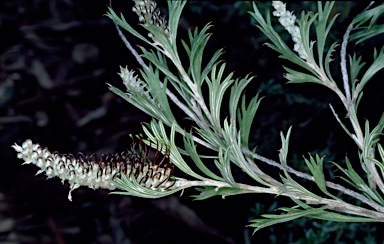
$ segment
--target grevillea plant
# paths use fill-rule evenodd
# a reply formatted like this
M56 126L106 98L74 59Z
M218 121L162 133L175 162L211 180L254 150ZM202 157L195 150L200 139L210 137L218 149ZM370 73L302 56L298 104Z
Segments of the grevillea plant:
M360 162L351 162L346 158L345 165L333 162L343 175L346 184L338 184L326 180L323 159L320 155L309 155L304 161L310 174L293 169L288 159L288 148L291 131L281 132L281 148L278 154L279 161L274 161L251 150L248 145L252 123L261 101L258 95L249 100L245 98L244 90L254 78L250 76L235 79L232 73L226 75L226 64L219 60L223 50L216 51L205 64L201 63L209 37L209 23L201 29L189 30L187 41L178 39L178 24L186 1L168 1L168 18L160 12L153 0L135 1L133 12L139 16L139 28L145 28L146 36L126 21L123 15L118 15L110 8L107 15L116 25L119 34L142 68L137 75L132 69L122 67L120 75L126 88L126 92L110 85L110 90L152 117L152 121L142 126L147 139L141 139L139 148L132 147L129 151L119 154L100 156L77 156L53 153L28 140L20 146L14 145L17 155L27 163L33 163L49 177L57 176L70 184L71 191L83 185L93 188L118 189L112 193L151 198L163 197L188 188L194 188L200 192L193 197L200 200L212 197L242 194L270 194L291 199L296 206L279 208L280 214L267 214L251 221L250 226L257 229L303 217L344 222L384 222L384 150L378 142L384 126L384 115L375 127L367 121L362 126L357 117L358 106L362 96L364 87L373 76L384 67L384 49L374 52L374 62L366 66L355 53L347 58L347 45L351 42L360 43L383 32L383 27L373 24L384 11L384 5L373 8L369 6L353 20L346 30L341 43L326 45L328 36L338 15L331 15L334 3L330 2L319 2L317 13L302 11L300 18L286 9L286 4L278 1L272 2L273 16L263 16L254 2L250 15L257 21L257 26L270 40L268 46L280 54L283 59L300 67L300 71L285 67L285 78L291 83L313 83L327 87L338 96L347 113L346 120L351 126L345 125L331 106L335 119L356 145ZM288 45L274 29L271 20L275 16L292 38L293 45ZM180 125L181 120L174 116L174 109L179 109L195 124L188 131ZM241 183L231 174L234 167L240 168L254 183ZM120 30L120 27L144 43L138 50L134 49ZM330 65L341 70L342 80L338 81L333 78ZM265 170L268 165L281 173L278 178ZM332 56L336 50L340 52L340 64L333 62ZM209 156L200 154L197 145L212 151ZM228 102L228 111L222 111L222 104ZM151 157L149 151L150 147L155 149L155 156ZM181 55L188 56L188 62L182 62ZM362 168L365 175L358 175L358 167ZM229 101L223 100L224 94L229 94Z

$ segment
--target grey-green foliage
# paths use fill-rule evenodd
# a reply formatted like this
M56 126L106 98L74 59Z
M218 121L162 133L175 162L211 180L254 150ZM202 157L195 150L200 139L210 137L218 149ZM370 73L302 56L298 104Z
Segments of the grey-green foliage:
M161 197L193 186L200 192L193 197L200 200L215 196L226 196L240 194L270 194L292 198L295 205L291 207L279 207L280 214L264 214L258 219L251 220L251 226L257 229L303 217L344 222L384 222L383 182L384 168L384 150L378 143L384 124L382 118L375 127L366 122L363 130L357 115L358 105L362 97L364 87L373 76L384 67L383 50L374 53L374 62L366 69L362 57L352 53L347 60L346 47L349 41L361 42L382 32L382 27L374 24L383 11L383 5L364 12L356 17L344 35L342 43L326 44L333 25L337 19L337 15L331 15L334 2L318 2L318 12L303 11L298 19L280 2L274 2L274 13L293 39L295 46L288 45L273 28L270 11L264 17L254 2L251 14L259 29L269 38L268 46L280 54L281 58L296 65L298 69L285 67L285 78L291 83L311 83L329 88L338 96L348 115L346 122L342 122L334 109L330 107L336 120L355 143L360 156L360 163L346 161L347 168L334 163L344 174L343 179L350 184L349 188L326 180L323 169L324 162L321 154L304 158L309 174L292 169L289 160L289 137L293 130L281 134L282 147L279 153L279 162L264 157L251 150L248 145L252 122L262 101L258 95L247 101L244 91L248 84L253 81L253 77L234 78L232 73L227 74L225 62L219 60L223 50L218 50L209 58L207 64L202 62L209 36L210 25L188 31L188 40L179 40L177 30L185 1L169 1L167 23L159 13L153 1L135 1L135 11L141 22L140 27L126 21L123 14L118 15L110 8L107 16L132 35L144 42L146 46L140 46L139 55L131 50L142 67L139 79L132 70L123 67L120 74L128 90L122 91L110 85L111 90L152 117L152 121L142 126L150 145L166 145L170 150L170 161L188 176L187 180L174 175L176 182L174 187L164 192L158 193L143 189L137 182L128 182L128 177L118 179L116 183L122 191L117 193L152 198ZM170 103L181 109L190 120L194 121L194 127L187 131L180 125L180 121L173 113ZM238 167L253 180L255 184L245 184L237 181L232 174L233 167ZM262 164L270 166L281 173L279 178L270 175L259 168ZM332 76L331 65L341 70L342 80L337 80ZM229 94L228 111L222 112L225 94ZM341 65L334 62L332 55L340 50ZM211 155L203 155L197 151L202 146L211 150ZM135 30L142 26L148 33L148 38ZM360 177L355 171L359 166L367 173ZM339 195L348 196L355 201L345 202ZM182 63L180 56L188 56L188 62ZM308 189L308 181L313 182L314 188ZM349 74L345 65L349 59ZM182 42L182 48L175 43ZM184 138L176 143L179 136ZM380 158L375 154L379 150Z

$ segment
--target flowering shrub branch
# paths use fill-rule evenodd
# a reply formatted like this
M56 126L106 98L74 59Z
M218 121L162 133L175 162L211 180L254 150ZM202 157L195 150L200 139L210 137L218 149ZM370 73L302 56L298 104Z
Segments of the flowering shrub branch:
M384 222L384 150L378 142L384 126L384 115L372 130L367 120L363 131L357 116L358 105L362 97L363 88L373 75L384 67L384 49L374 53L374 61L362 77L359 73L363 67L360 57L352 56L349 60L349 75L346 66L346 47L348 42L354 40L361 42L366 40L364 34L370 29L363 24L376 18L384 11L382 5L371 10L366 9L354 19L344 36L341 51L341 68L344 91L339 88L331 73L332 55L337 48L337 42L326 48L326 39L338 16L331 17L333 2L318 2L318 13L302 11L300 20L287 9L285 2L272 1L273 15L290 35L294 43L293 48L287 45L272 26L270 12L265 18L254 3L250 15L258 22L258 27L270 40L269 47L281 54L282 58L303 68L304 72L286 68L285 78L291 83L314 83L328 87L337 95L347 111L347 116L353 130L347 128L330 105L336 120L356 144L362 169L367 173L366 177L359 176L347 157L345 161L347 168L334 163L344 174L345 180L353 189L325 180L322 157L316 155L303 159L311 174L298 171L289 165L288 150L291 127L285 134L281 132L282 147L279 151L279 163L251 151L248 144L252 123L262 99L257 95L247 103L245 98L244 89L254 78L249 76L235 79L232 73L225 75L226 64L218 60L223 50L216 51L205 65L201 64L206 45L210 37L208 24L200 30L188 31L188 41L182 40L183 52L190 58L186 64L180 60L180 51L176 45L179 20L186 1L168 1L168 19L160 13L155 2L151 0L136 1L132 10L139 16L140 25L149 33L146 37L142 35L126 21L123 15L118 16L110 7L107 16L115 22L120 36L143 68L138 75L127 68L121 68L120 73L126 92L110 85L110 90L152 117L152 121L142 127L147 139L141 142L157 151L155 159L147 159L146 149L140 149L138 154L132 150L123 155L106 158L101 157L89 163L92 157L76 157L52 153L29 141L20 146L13 146L25 163L35 164L50 177L55 176L69 181L72 190L82 185L94 188L120 189L116 194L125 194L149 198L162 197L190 187L197 189L200 193L193 198L200 200L215 196L225 196L241 194L270 194L289 197L297 205L280 209L282 213L277 215L264 215L259 219L252 220L250 226L258 230L265 227L303 217L345 222ZM180 125L169 104L173 103L195 122L195 127L188 132ZM137 52L118 28L119 26L148 45L150 49L142 47ZM233 178L232 169L235 165L253 180L255 184L245 184ZM261 164L272 165L281 171L280 179L262 171ZM220 118L225 93L230 94L228 117ZM309 190L305 184L292 178L293 174L300 180L308 180L316 184L318 191ZM197 143L211 150L213 155L203 155L197 151ZM188 175L187 179L174 175L174 167ZM339 194L350 196L355 202L346 202ZM311 31L314 27L317 39L312 41ZM182 135L183 143L176 143L175 137ZM203 87L208 89L208 95L203 97ZM371 37L381 32L370 33ZM381 157L374 155L377 150ZM359 201L365 204L360 207Z

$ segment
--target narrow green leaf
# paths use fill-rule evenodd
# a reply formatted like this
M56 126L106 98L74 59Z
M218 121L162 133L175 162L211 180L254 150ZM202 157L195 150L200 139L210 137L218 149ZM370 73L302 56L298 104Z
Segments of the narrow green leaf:
M116 13L110 8L109 7L106 16L110 18L113 21L136 37L150 45L152 45L152 43L146 38L140 34L133 28L129 25L122 14L121 13L121 17L118 17Z
M367 119L365 125L365 130L363 142L363 153L362 151L363 156L363 160L372 156L369 154L373 151L376 146L377 142L379 141L379 137L382 133L384 126L384 113L383 113L376 127L371 131L370 132L369 123Z
M361 69L365 64L365 62L361 62L362 58L360 55L357 59L355 52L352 57L349 57L350 69L350 77L352 85L352 91L356 90L355 89L356 84L357 80L357 77Z
M187 43L183 40L181 40L183 46L186 51L189 58L190 58L190 52L191 52L189 47Z
M263 219L255 219L250 221L254 224L252 224L248 225L251 227L255 227L255 228L254 232L258 231L263 228L276 224L287 222L298 218L305 217L311 214L317 214L323 212L326 207L321 207L323 208L315 208L307 210L301 210L300 212L283 214L277 215L268 214L260 215L265 218Z
M384 150L382 146L380 145L382 144L378 144L378 149L382 162L384 162Z
M201 77L201 71L202 59L204 52L205 47L211 35L206 33L207 31L211 26L208 23L200 32L199 34L195 33L195 35L191 41L191 51L190 60L191 74L194 82L200 87L202 83L202 82L205 77Z
M323 171L323 158L320 158L316 153L316 159L314 158L310 155L310 159L308 161L305 157L304 160L315 180L315 182L321 191L327 195L337 200L339 200L339 198L335 196L328 192L326 185L326 182Z
M207 83L209 88L209 107L212 115L212 119L215 126L215 128L221 128L221 119L220 121L221 106L223 99L224 95L226 91L234 81L232 79L233 73L231 73L225 78L223 78L225 67L225 62L220 67L219 71L216 73L216 64L213 68L211 74L211 79L206 78Z
M298 23L302 40L302 43L306 53L311 63L316 63L316 62L313 56L313 43L315 43L310 40L311 35L310 34L310 30L311 26L318 16L318 13L315 13L311 12L305 13L303 10L301 13L301 17L298 21Z
M126 195L134 196L138 197L154 199L164 197L173 194L178 191L183 190L180 188L171 189L164 191L153 190L140 185L134 177L133 176L130 180L125 174L122 174L120 178L115 179L114 182L116 185L118 189L125 190L123 191L114 191L109 194Z
M324 210L324 211L317 214L310 214L306 217L330 221L347 222L373 222L377 221L369 218L352 216ZM312 209L311 205L306 204L300 200L296 199L292 199L292 200L299 205L292 208L288 208L288 210L284 210L284 211L293 212L297 212L296 208L299 206L304 209L307 210Z
M279 159L281 164L283 165L287 165L287 158L288 152L289 140L291 132L292 126L290 126L287 133L285 137L284 136L282 132L280 132L280 136L282 144L282 148L279 151Z
M367 11L365 11L356 16L352 22L357 27L361 26L369 20L371 19L368 29L375 23L377 18L383 13L384 13L384 6L383 4Z
M384 25L377 25L373 26L368 29L368 27L363 28L359 31L350 35L350 38L348 38L352 41L357 39L356 44L359 44L369 39L384 33Z
M248 144L252 123L262 98L258 99L258 94L253 98L252 99L249 104L247 108L245 102L245 93L242 97L241 111L239 108L238 111L238 119L239 123L240 133L241 142L244 147L248 148Z
M323 85L324 84L323 81L313 75L307 74L290 69L286 67L283 68L288 72L288 73L283 76L290 82L288 83L304 83L308 82L315 83Z
M317 199L321 199L322 198L313 193L307 189L301 184L297 183L286 171L284 172L286 177L283 177L281 174L280 176L284 184L281 188L279 194L285 193L287 192L295 194L302 196L309 196Z
M334 3L335 2L325 2L324 8L322 8L322 2L318 1L318 10L319 14L318 16L318 20L315 24L316 28L317 44L319 59L320 68L323 69L323 56L326 38L328 37L329 32L335 21L338 15L338 14L334 15L328 25L328 20L332 10ZM327 66L327 61L325 63Z
M127 93L124 92L117 88L112 86L113 85L108 84L110 90L128 102L147 114L152 117L161 120L163 119L163 117L160 110L156 108L154 108L154 106L152 102L147 100L145 96L139 96L139 98L136 97L131 94Z
M331 110L337 121L339 123L346 133L348 135L354 140L355 140L353 136L352 135L352 134L342 122L339 118L337 114L334 110L331 104L329 104L329 106L331 109Z
M154 106L158 105L161 109L164 115L163 117L166 119L166 124L170 125L174 120L175 120L168 101L168 97L166 93L167 82L167 78L164 81L162 86L161 83L158 70L154 70L152 66L150 65L148 70L141 70L141 74L144 80L148 86L150 94L151 94L155 101L159 102L157 103L159 104L154 104Z
M248 84L252 81L254 77L253 76L249 77L247 74L247 76L241 79L236 79L231 89L229 101L229 113L231 122L234 123L236 122L236 113L239 109L239 102L241 95L244 91ZM248 105L251 106L251 105L252 104ZM256 97L258 96L257 94Z
M169 16L168 25L171 39L170 42L174 47L176 47L176 43L177 33L179 22L182 11L185 6L187 2L187 1L182 0L180 1L168 1L168 8Z
M246 158L242 150L241 137L241 133L237 133L234 124L231 124L232 132L230 132L233 139L230 140L233 142L230 146L231 151L230 158L235 164L239 167L249 176L257 182L265 186L271 187L275 180L271 177L265 174L261 171L253 160ZM227 131L226 134L230 134Z
M325 211L323 211L323 212L315 214L311 214L307 215L307 217L324 220L330 221L343 222L348 222L352 223L361 222L378 222L378 220L368 218L352 216L345 215L333 212Z
M378 72L382 69L384 68L384 47L383 47L380 52L378 56L374 55L374 61L370 67L368 69L362 78L360 83L356 86L356 92L359 93L371 78Z
M204 80L206 77L211 71L214 66L219 64L221 62L216 60L220 57L223 52L223 49L218 49L211 58L210 60L204 69L201 76Z
M209 186L206 186L202 187L196 188L200 193L197 195L192 195L192 197L196 200L203 200L216 196L222 196L223 199L227 196L229 196L241 194L252 193L251 191L246 190L233 187L219 187Z
M221 172L221 174L227 183L231 184L230 185L235 187L237 184L234 179L232 175L231 169L231 165L229 157L229 149L224 152L222 148L219 149L218 157L218 161L216 160L214 161L217 161L216 165L220 165L221 167L219 168Z
M336 84L336 83L332 77L332 75L330 71L330 64L334 59L332 58L332 54L335 50L335 49L338 45L337 43L333 43L329 48L328 52L327 52L324 65L325 65L325 69L327 76L332 82Z
M142 51L142 56L147 59L153 64L169 78L170 80L179 81L178 77L171 72L168 67L166 63L162 58L158 58L161 56L157 56L153 51L148 52L144 47L140 47Z
M360 191L369 198L379 203L383 204L384 202L384 201L380 195L376 190L371 189L366 183L354 169L351 164L348 158L346 156L345 160L347 167L347 169L342 168L342 167L335 163L332 163L336 166L351 180L348 180L342 177L341 178L345 180L345 181L353 186Z
M202 161L201 159L201 155L198 154L191 134L187 133L185 133L185 137L183 138L184 142L184 146L186 151L188 154L192 159L196 165L204 174L213 179L220 181L224 181L224 179L223 178L218 176L208 169Z

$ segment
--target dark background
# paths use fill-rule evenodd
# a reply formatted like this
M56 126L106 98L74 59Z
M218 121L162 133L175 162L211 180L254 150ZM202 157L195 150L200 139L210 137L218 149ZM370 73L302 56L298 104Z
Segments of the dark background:
M118 152L128 148L130 141L129 134L141 133L141 122L149 122L150 118L108 90L106 82L123 89L118 73L120 66L140 68L120 39L111 20L105 17L108 1L72 0L5 0L0 2L0 145L1 149L0 192L0 243L246 243L269 242L324 243L360 241L366 243L372 241L382 242L382 224L346 224L303 219L265 229L252 236L253 230L246 227L249 220L272 210L271 207L294 206L289 199L265 195L250 195L194 201L189 196L197 193L193 190L186 190L182 196L177 195L157 200L150 200L109 194L103 190L93 190L83 187L73 192L73 203L66 198L70 187L56 178L47 180L44 175L34 176L38 168L32 165L23 166L10 146L15 142L19 144L27 139L63 153L91 153ZM255 119L250 142L263 155L277 160L277 151L280 147L279 133L293 126L290 148L290 161L295 168L306 171L301 157L309 152L325 155L326 178L342 183L335 175L340 175L328 161L341 162L347 153L352 162L358 163L356 148L334 119L328 106L331 102L342 119L346 113L337 98L330 90L315 84L284 84L282 64L292 68L288 62L277 59L277 54L262 44L267 41L246 12L252 9L251 2L215 1L192 1L185 7L180 24L180 36L186 39L187 28L202 27L210 21L213 25L210 31L214 33L207 47L207 57L219 48L225 47L224 59L227 63L227 73L235 71L235 79L250 73L257 76L246 90L248 99L258 92L264 97ZM374 126L384 109L380 82L370 82L359 110L360 118L369 119ZM340 41L343 32L354 16L365 7L365 3L339 2L334 10L341 13L330 41ZM122 12L131 25L136 26L137 17L131 10L131 1L113 1L113 7L117 13ZM383 38L376 38L363 45L350 47L371 62L373 46L381 47ZM305 2L289 4L297 16L302 9L316 10L316 4ZM253 183L240 172L235 170L235 178ZM260 3L260 8L263 12L271 3ZM128 36L134 46L142 43ZM276 26L290 44L289 36ZM269 169L269 173L278 175L275 169ZM340 81L340 76L335 68L335 77ZM340 62L335 53L335 64ZM161 3L162 11L167 4Z

